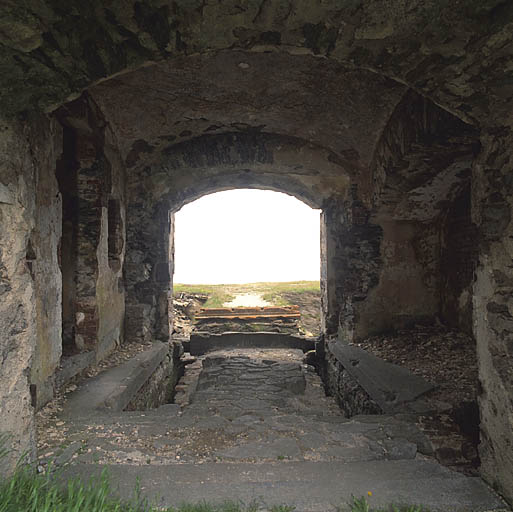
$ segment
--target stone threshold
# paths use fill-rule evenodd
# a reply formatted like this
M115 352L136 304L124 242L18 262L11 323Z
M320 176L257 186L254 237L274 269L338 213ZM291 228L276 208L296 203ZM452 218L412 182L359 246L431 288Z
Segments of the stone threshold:
M305 352L315 349L315 344L316 338L310 338L280 333L264 332L249 333L243 332L227 332L220 334L214 334L206 332L191 333L189 348L191 355L196 356L205 354L210 351L221 350L229 348L272 348L299 349Z

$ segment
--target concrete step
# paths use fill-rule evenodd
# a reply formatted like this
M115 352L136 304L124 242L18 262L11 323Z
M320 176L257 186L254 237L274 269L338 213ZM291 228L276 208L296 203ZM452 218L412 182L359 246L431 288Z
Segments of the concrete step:
M117 465L107 466L114 489L124 498L132 494L138 480L141 491L156 505L164 507L176 506L183 502L219 502L231 500L247 503L255 500L268 506L283 504L295 505L295 512L325 512L338 510L349 502L352 496L367 496L368 490L373 494L368 500L373 506L380 507L393 503L400 504L419 504L434 512L477 512L506 510L505 505L482 480L455 473L435 463L417 460L402 461L381 461L348 463L332 462L281 462L260 464L224 463L163 465L155 466ZM86 464L67 467L63 476L79 476L85 480L100 472L102 467Z

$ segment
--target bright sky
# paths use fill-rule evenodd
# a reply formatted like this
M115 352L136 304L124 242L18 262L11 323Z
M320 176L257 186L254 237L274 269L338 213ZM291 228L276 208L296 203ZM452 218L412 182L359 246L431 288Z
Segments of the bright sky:
M175 267L174 282L192 284L224 284L266 281L275 282L279 281L320 280L320 210L314 210L294 197L278 192L242 189L215 193L201 198L185 206L175 214Z

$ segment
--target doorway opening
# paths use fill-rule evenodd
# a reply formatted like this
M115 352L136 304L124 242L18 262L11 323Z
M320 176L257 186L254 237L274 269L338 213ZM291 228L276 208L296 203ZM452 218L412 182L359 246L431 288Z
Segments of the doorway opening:
M207 330L211 332L224 332L228 330L285 332L291 334L318 335L320 330L320 211L312 208L296 198L283 193L265 190L239 189L210 194L190 203L175 213L174 262L174 333L187 335L194 330Z

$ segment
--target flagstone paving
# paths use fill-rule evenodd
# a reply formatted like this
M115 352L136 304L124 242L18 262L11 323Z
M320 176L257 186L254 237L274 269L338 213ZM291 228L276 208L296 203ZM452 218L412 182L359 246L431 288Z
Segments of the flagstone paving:
M159 496L161 505L171 505L183 500L217 500L227 498L248 500L264 497L267 504L288 501L299 510L334 510L335 505L345 502L360 489L374 490L374 500L400 499L412 502L423 502L434 510L479 511L498 509L503 504L480 479L466 477L442 467L429 457L433 450L428 439L414 425L390 416L364 416L345 418L332 398L325 396L322 383L312 367L303 364L303 352L290 349L234 349L213 352L198 358L187 370L177 387L176 403L165 405L155 410L77 415L60 419L68 445L60 455L62 465L69 459L66 474L88 475L95 471L94 464L108 465L119 491L126 493L137 477L148 496ZM324 499L319 498L319 489L323 489Z

